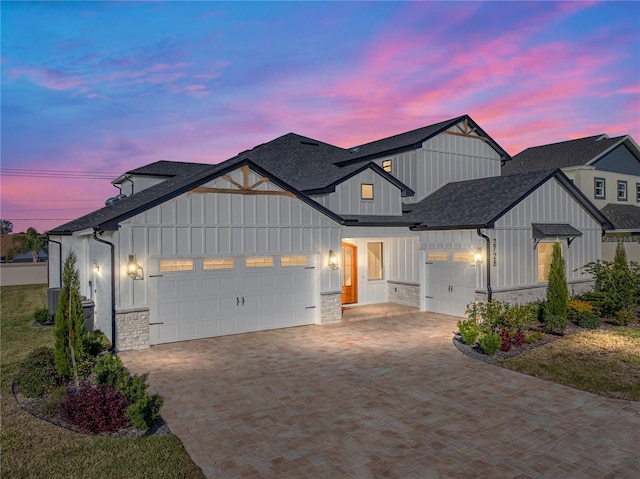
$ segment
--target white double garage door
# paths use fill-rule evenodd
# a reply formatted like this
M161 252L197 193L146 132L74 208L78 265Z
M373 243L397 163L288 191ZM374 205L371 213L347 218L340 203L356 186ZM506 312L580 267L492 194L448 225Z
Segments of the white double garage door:
M317 277L315 265L316 255L311 255L298 262L305 264L283 265L280 257L270 257L271 263L247 266L245 258L233 258L233 267L228 269L204 270L202 260L193 262L193 269L188 271L165 271L148 279L157 283L150 313L150 344L157 344L289 327L316 323L316 291Z

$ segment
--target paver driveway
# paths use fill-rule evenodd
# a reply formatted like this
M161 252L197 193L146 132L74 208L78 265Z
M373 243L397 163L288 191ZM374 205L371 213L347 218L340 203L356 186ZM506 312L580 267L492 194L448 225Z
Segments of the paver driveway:
M640 478L640 403L608 399L475 361L461 354L450 342L457 318L419 312L411 315L332 326L312 326L163 345L142 351L121 353L125 363L132 371L149 372L151 386L165 397L163 417L208 478L263 477L288 478L440 478Z

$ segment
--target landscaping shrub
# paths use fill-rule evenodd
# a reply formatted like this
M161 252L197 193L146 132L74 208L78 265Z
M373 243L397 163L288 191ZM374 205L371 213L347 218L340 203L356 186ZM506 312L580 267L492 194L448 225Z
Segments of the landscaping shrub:
M47 416L54 416L60 413L62 404L65 401L67 392L68 391L66 387L58 387L53 389L51 393L51 397L49 401L42 405L41 410L42 413Z
M127 414L135 428L142 429L148 429L158 420L160 409L163 403L162 397L156 394L150 396L147 392L147 375L131 375L118 357L111 355L104 355L97 359L94 369L96 376L96 383L110 385L130 400L131 404L127 410Z
M458 326L461 337L463 342L468 345L474 345L479 335L479 330L475 319L470 319L458 321Z
M592 312L583 312L578 315L576 322L580 327L587 329L596 329L601 326L601 322L600 317L596 314Z
M570 296L569 295L566 281L565 262L562 253L560 243L556 242L553 247L549 273L546 299L544 309L543 325L546 331L556 334L561 334L567 329L567 315Z
M480 339L480 347L484 353L490 356L496 353L499 348L501 344L501 336L496 333L487 333L482 335Z
M586 301L579 299L572 299L569 304L568 319L572 321L577 323L579 315L582 313L593 313L594 309L592 304Z
M525 343L526 338L524 333L522 329L518 328L513 338L513 340L514 346L518 347L522 347Z
M111 344L107 337L101 331L97 330L86 333L84 339L86 352L90 355L96 357L102 352L105 351L111 347Z
M75 393L70 391L67 393L65 401L61 404L61 417L81 430L88 433L94 433L115 432L130 425L130 421L126 413L127 407L131 401L111 386L99 384L95 385L89 382L83 382L80 387Z
M635 321L635 317L632 311L628 309L621 309L615 313L616 321L618 325L623 326L627 326L631 324Z
M38 308L34 313L33 318L36 323L43 325L51 320L51 316L49 312L48 308Z
M487 333L493 332L501 328L506 328L510 330L514 330L518 328L523 328L535 319L535 306L529 305L512 305L505 302L494 301L486 303L475 303L467 308L468 317L475 320L481 333Z
M14 378L15 383L26 397L39 397L52 389L58 384L59 378L56 370L54 352L51 348L45 347L41 347L32 351L19 365Z
M504 352L507 352L511 350L512 344L512 340L510 330L506 328L500 328L499 334L501 339L500 350Z
M543 337L542 333L538 332L534 332L527 337L525 341L528 344L534 344L540 341Z

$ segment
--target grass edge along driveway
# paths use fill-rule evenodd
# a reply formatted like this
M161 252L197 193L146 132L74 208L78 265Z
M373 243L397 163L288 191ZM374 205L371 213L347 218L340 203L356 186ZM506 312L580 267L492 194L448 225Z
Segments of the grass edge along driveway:
M107 476L111 479L160 478L204 478L202 472L193 462L176 436L170 435L135 438L112 438L79 434L53 425L33 417L19 408L11 391L11 381L18 364L32 350L41 346L53 347L53 328L33 327L32 315L37 308L46 307L46 285L29 285L25 286L7 286L0 288L0 357L1 391L0 408L1 424L0 441L2 453L0 468L2 477L21 478L89 478L101 479Z

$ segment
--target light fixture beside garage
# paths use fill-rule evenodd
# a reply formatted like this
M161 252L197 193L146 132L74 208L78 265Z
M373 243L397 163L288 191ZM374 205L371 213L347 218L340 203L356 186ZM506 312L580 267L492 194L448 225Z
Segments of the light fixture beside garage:
M135 260L135 255L129 255L129 259L127 265L127 273L132 279L137 280L143 280L143 269Z
M332 270L336 270L339 269L338 261L338 257L337 256L332 249L329 252L328 264L329 266Z
M483 256L481 251L479 250L477 250L473 255L474 263L477 265L482 264L483 260Z

